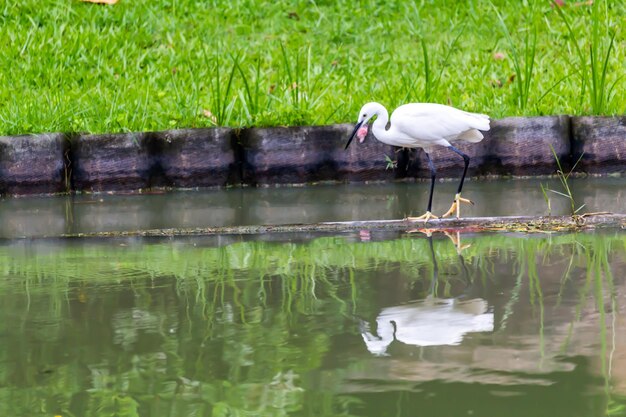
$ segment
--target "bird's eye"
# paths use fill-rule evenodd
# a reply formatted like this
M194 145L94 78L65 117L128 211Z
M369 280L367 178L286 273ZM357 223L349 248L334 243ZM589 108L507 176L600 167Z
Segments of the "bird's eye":
M367 117L367 114L364 113L362 117L365 117L363 118Z

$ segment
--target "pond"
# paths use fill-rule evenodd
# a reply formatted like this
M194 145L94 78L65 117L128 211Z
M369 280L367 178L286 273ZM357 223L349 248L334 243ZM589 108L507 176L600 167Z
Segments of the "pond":
M624 415L626 411L626 317L622 314L626 292L626 231L609 230L595 233L561 234L468 234L367 232L330 235L215 236L210 238L75 240L46 239L4 240L0 250L0 416L310 416L587 416Z

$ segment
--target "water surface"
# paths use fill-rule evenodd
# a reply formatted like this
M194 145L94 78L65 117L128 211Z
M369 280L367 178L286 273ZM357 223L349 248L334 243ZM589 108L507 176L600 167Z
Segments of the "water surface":
M622 306L626 289L626 232L607 231L593 234L514 235L508 234L432 235L385 232L274 236L270 239L223 237L181 239L67 240L6 240L0 250L0 415L13 416L485 416L601 416L626 414L626 323Z
M429 188L428 182L408 184L403 183L358 185L353 184L323 185L294 188L251 188L218 190L163 192L148 194L109 195L105 194L31 198L0 198L0 237L36 236L105 231L122 231L143 229L302 223L333 221L396 219L412 215L420 215L426 210ZM551 204L546 203L541 186L563 193L563 188L557 179L500 180L469 180L464 189L464 196L472 199L477 205L463 207L463 216L563 215L572 213L569 200L553 192L547 192ZM584 205L583 212L608 211L620 212L626 205L626 192L621 178L570 179L576 209ZM457 181L437 183L432 207L435 214L443 214L449 207L456 191Z

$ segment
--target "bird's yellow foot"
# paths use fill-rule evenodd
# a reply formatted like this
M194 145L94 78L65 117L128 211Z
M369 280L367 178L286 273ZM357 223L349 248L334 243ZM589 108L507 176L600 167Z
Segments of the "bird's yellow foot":
M413 233L422 233L426 235L428 237L432 237L432 234L437 231L437 229L425 228L414 228L416 229L411 229L406 231L406 233L412 234Z
M472 201L468 199L462 198L460 193L457 193L453 202L449 210L444 214L441 216L444 218L456 213L456 217L460 219L460 204L463 203L467 203L473 205L475 204Z
M426 223L431 219L438 219L438 217L434 215L429 211L426 212L426 213L418 217L407 217L406 220L411 222L424 221L424 223Z
M461 235L459 231L457 231L453 234L447 231L444 231L444 233L452 242L456 248L458 254L461 255L463 250L467 249L467 248L471 247L471 244L467 244L463 245L461 239Z

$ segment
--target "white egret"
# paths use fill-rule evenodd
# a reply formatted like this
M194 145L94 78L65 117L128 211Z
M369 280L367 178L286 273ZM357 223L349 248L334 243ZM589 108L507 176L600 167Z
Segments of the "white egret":
M481 114L467 112L445 105L430 103L411 103L400 106L393 112L390 120L387 109L382 104L371 102L364 105L359 112L358 121L346 145L346 150L356 135L362 143L367 133L367 122L374 117L376 118L372 125L372 131L377 140L390 145L408 148L423 148L428 161L431 174L431 183L429 199L426 213L418 217L408 217L412 221L423 220L427 222L430 218L439 218L432 214L432 201L436 176L436 171L429 154L435 146L443 146L448 148L461 156L464 161L464 169L458 189L451 207L442 217L446 217L456 212L456 218L460 217L460 203L474 203L460 196L470 160L469 156L454 147L451 142L462 141L474 143L481 141L484 137L480 131L488 131L490 127L489 116Z

